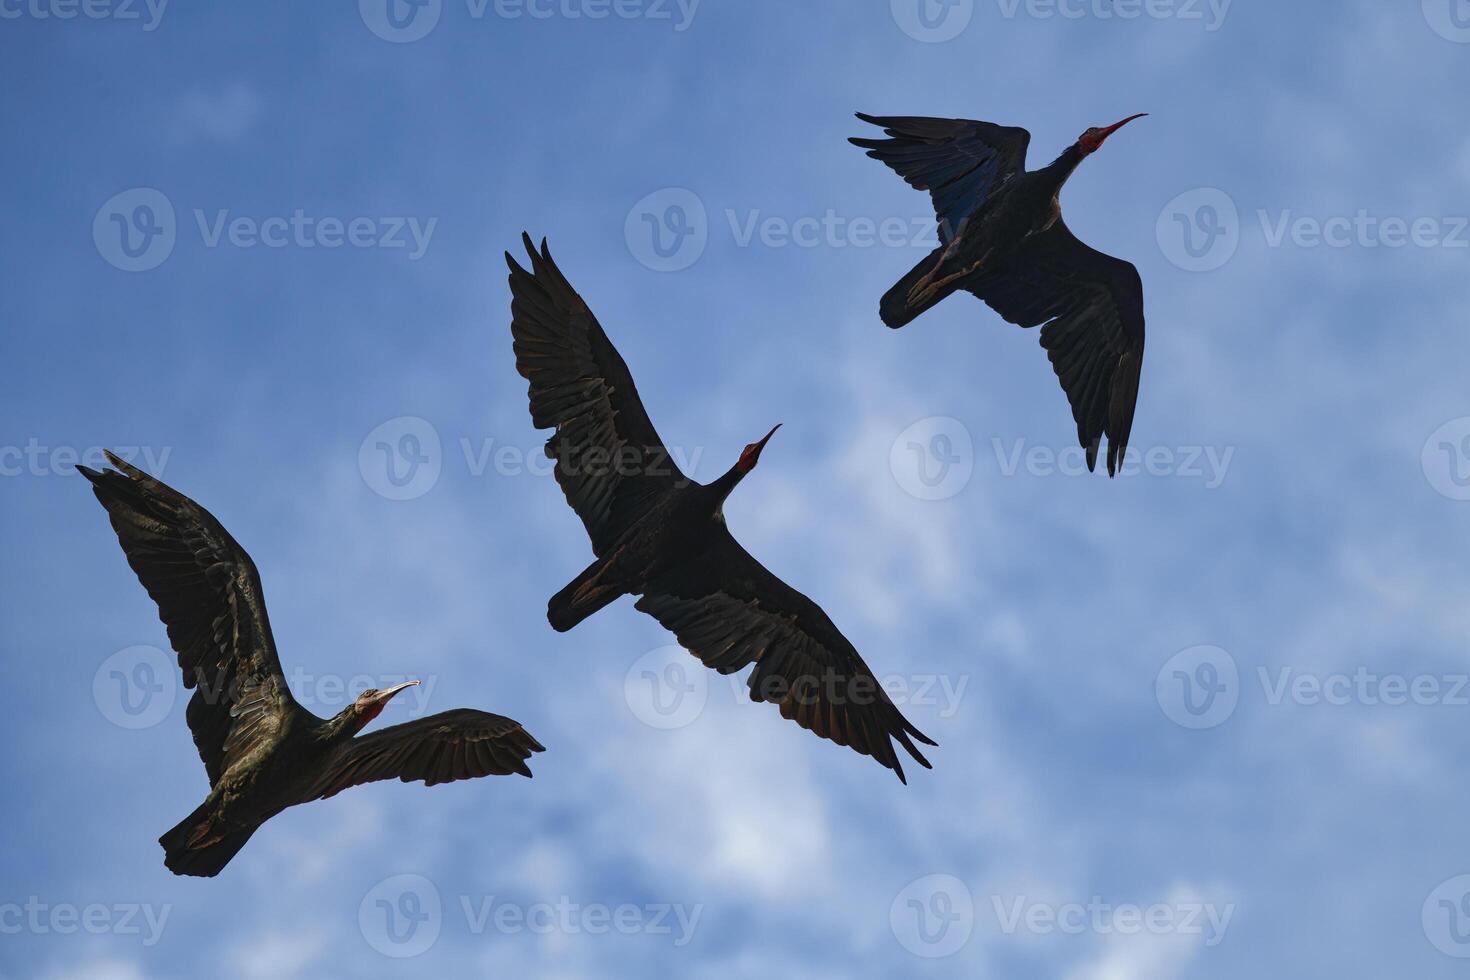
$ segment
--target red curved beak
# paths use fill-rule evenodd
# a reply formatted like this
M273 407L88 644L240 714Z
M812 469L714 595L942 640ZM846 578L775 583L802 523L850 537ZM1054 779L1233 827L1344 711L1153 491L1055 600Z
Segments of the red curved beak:
M1106 138L1130 122L1148 115L1148 113L1139 113L1128 117L1110 126L1103 129L1099 141Z
M755 445L755 449L757 456L765 445L782 425L778 423L760 440Z

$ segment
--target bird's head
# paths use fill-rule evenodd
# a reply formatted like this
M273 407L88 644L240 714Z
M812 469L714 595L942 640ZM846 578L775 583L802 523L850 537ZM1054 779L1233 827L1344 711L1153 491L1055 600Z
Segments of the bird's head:
M360 694L349 709L352 719L352 732L359 731L377 717L392 698L407 688L419 685L420 681L410 680L385 689L368 688Z
M1149 115L1146 113L1139 113L1124 119L1110 126L1089 128L1079 137L1077 144L1084 156L1089 155L1097 151L1108 137L1131 121Z
M781 426L777 424L760 440L745 447L740 456L735 468L742 476L755 468L758 463L761 453L766 444Z

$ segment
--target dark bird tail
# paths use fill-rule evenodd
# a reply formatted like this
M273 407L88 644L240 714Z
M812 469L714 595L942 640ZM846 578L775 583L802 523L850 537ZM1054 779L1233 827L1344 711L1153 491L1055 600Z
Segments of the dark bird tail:
M165 852L165 865L173 874L204 877L215 877L251 837L256 827L216 834L212 820L213 802L208 800L158 840Z
M600 559L588 567L549 601L547 615L550 625L559 632L567 631L624 594L625 589L599 581L607 569Z
M904 326L949 295L953 288L932 290L923 295L915 295L916 287L938 270L945 247L939 246L922 260L884 295L880 303L880 317L887 326L896 329Z

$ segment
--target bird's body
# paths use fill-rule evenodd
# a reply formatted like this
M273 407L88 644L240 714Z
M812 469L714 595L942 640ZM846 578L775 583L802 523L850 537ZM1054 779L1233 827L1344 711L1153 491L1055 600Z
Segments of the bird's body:
M622 595L643 595L650 583L709 561L728 532L723 513L724 498L733 487L689 481L674 487L660 497L616 539L606 555L598 559L549 604L549 619L560 632L571 628L593 612Z
M779 579L742 548L726 527L722 503L753 468L775 430L746 447L730 470L709 485L697 483L679 471L647 415L627 367L584 302L555 265L544 243L539 251L526 236L530 272L508 254L517 370L528 380L533 424L556 430L545 445L558 483L589 534L596 560L548 602L548 621L564 632L623 595L639 596L635 607L657 619L704 664L726 675L754 665L747 683L752 700L776 703L783 715L819 735L872 757L905 778L892 744L896 740L919 764L930 767L913 740L934 744L903 717L854 648L817 604Z
M333 718L322 719L300 705L290 693L278 659L255 564L216 519L191 499L109 453L114 470L79 468L108 512L129 563L157 605L192 696L185 716L211 785L202 805L160 838L166 866L177 874L214 876L229 862L260 825L285 808L331 796L353 785L390 778L438 783L493 774L531 774L524 761L543 747L512 719L467 708L447 711L363 735L359 734L410 681L381 690L367 689Z
M1101 438L1109 436L1108 473L1115 474L1128 444L1136 403L1144 344L1142 283L1132 264L1093 250L1075 238L1062 219L1060 191L1081 162L1134 116L1110 127L1089 130L1048 166L1029 172L1025 167L1030 135L1023 129L970 120L917 117L875 117L858 114L860 119L885 128L887 139L854 138L850 141L899 173L913 187L931 192L938 220L940 244L881 298L880 317L891 328L900 328L957 291L969 291L1010 322L1026 327L1042 327L1041 339L1070 402L1089 467L1094 466Z

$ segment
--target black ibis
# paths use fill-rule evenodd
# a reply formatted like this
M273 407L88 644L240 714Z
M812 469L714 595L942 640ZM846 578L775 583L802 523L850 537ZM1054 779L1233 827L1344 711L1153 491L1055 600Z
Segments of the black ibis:
M1060 214L1059 191L1081 162L1100 148L1109 136L1143 113L1106 127L1089 129L1046 168L1026 171L1029 131L980 121L923 117L878 117L857 113L859 119L883 128L887 138L853 138L849 140L897 172L914 188L930 192L938 221L940 244L881 298L880 317L891 328L900 328L959 289L974 294L1007 321L1025 327L1043 326L1039 338L1068 397L1089 470L1094 469L1102 435L1108 435L1107 471L1114 476L1124 457L1133 423L1144 348L1144 312L1141 278L1133 265L1084 245L1067 227Z
M195 689L185 715L212 787L206 799L194 812L160 838L167 867L177 875L216 876L262 823L287 807L330 797L354 785L393 778L434 784L495 774L532 775L524 760L544 748L514 720L469 708L447 711L358 736L394 696L418 680L365 691L336 716L324 720L300 705L288 689L275 647L257 571L250 557L210 513L186 496L108 452L113 471L78 466L107 512L131 567L157 605L187 686Z
M625 363L586 304L555 264L543 240L539 253L529 236L523 236L531 267L528 272L508 253L514 347L519 373L528 380L531 417L536 428L554 429L544 448L566 500L583 521L596 560L548 602L548 621L564 632L623 595L639 595L635 608L653 616L705 665L727 675L754 664L747 684L751 700L776 703L782 715L820 736L870 756L906 781L891 741L897 740L920 765L931 767L912 740L935 744L903 717L856 650L818 605L771 573L733 538L723 517L723 501L756 466L775 429L745 448L731 468L711 484L699 484L682 473L650 421Z

